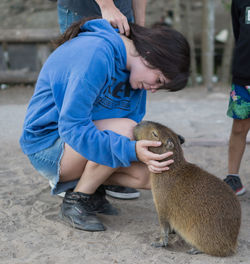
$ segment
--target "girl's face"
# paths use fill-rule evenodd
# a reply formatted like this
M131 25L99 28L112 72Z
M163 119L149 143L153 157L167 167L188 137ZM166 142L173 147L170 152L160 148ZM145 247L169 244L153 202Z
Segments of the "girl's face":
M143 89L151 91L153 93L157 91L162 86L170 81L162 74L160 70L150 68L148 64L142 57L138 56L139 57L134 58L133 64L131 64L130 73L130 77L129 81L132 88L135 89Z

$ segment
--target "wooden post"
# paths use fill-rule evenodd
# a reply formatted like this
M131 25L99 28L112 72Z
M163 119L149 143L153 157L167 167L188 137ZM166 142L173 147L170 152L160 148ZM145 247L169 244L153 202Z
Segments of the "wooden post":
M196 79L197 73L197 69L195 53L195 47L193 30L192 19L192 9L191 11L192 2L193 1L189 0L185 2L186 12L185 16L186 18L187 31L186 32L188 41L190 45L191 55L191 81L192 85L196 85L197 84Z
M3 61L3 69L6 70L9 68L9 63L8 48L8 44L5 42L3 42L2 45Z
M202 74L205 86L210 93L213 89L213 84L212 80L214 71L214 0L203 0L203 22L202 43Z
M51 51L51 50L48 44L37 44L37 63L39 68L41 68L48 57L50 55Z
M231 68L233 51L234 39L233 32L231 24L230 25L228 29L228 36L227 41L224 45L224 49L223 53L221 75L221 82L227 84L229 83L231 74Z
M180 3L181 5L180 1L182 0L174 0L174 25L173 25L176 30L181 32L181 12Z

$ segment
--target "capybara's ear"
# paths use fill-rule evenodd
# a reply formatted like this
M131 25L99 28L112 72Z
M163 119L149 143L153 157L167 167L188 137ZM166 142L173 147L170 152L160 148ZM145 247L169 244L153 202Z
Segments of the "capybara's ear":
M181 144L183 144L185 142L185 138L183 136L179 135L178 136L180 143Z
M166 148L167 150L171 150L174 149L174 145L173 141L169 138L166 143Z

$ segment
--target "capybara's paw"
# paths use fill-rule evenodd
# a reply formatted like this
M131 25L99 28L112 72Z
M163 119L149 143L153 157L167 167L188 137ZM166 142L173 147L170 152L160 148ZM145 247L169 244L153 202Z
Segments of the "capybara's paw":
M151 242L151 246L155 247L156 248L163 247L167 247L168 246L168 242L167 241L159 240L160 241L156 241L152 243Z
M191 249L187 251L188 254L193 255L201 254L203 253L195 248L191 248Z

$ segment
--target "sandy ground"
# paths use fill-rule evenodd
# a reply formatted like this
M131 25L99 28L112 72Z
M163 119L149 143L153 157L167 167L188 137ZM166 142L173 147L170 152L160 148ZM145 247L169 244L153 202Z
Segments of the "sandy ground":
M131 201L110 200L120 211L119 216L99 216L107 228L106 232L92 233L76 230L63 224L58 217L59 207L62 201L60 197L50 195L47 181L40 176L32 167L27 158L23 155L18 143L27 103L32 93L32 88L17 87L12 89L0 90L0 221L0 263L9 264L36 264L41 263L52 264L81 263L95 264L99 263L108 264L115 263L142 264L161 263L202 263L206 264L223 263L250 263L250 209L249 205L250 197L250 192L239 198L242 206L242 224L239 239L238 251L234 256L226 258L216 258L204 254L192 256L185 253L187 247L182 243L177 244L168 249L155 249L149 245L159 236L159 227L152 197L150 191L142 191L139 199ZM186 138L184 149L186 159L215 174L220 178L224 178L227 170L227 143L232 121L225 115L228 99L228 91L224 90L208 94L201 88L188 88L178 93L161 93L149 96L148 111L145 119L164 123ZM250 146L248 143L240 171L247 190L250 190Z

